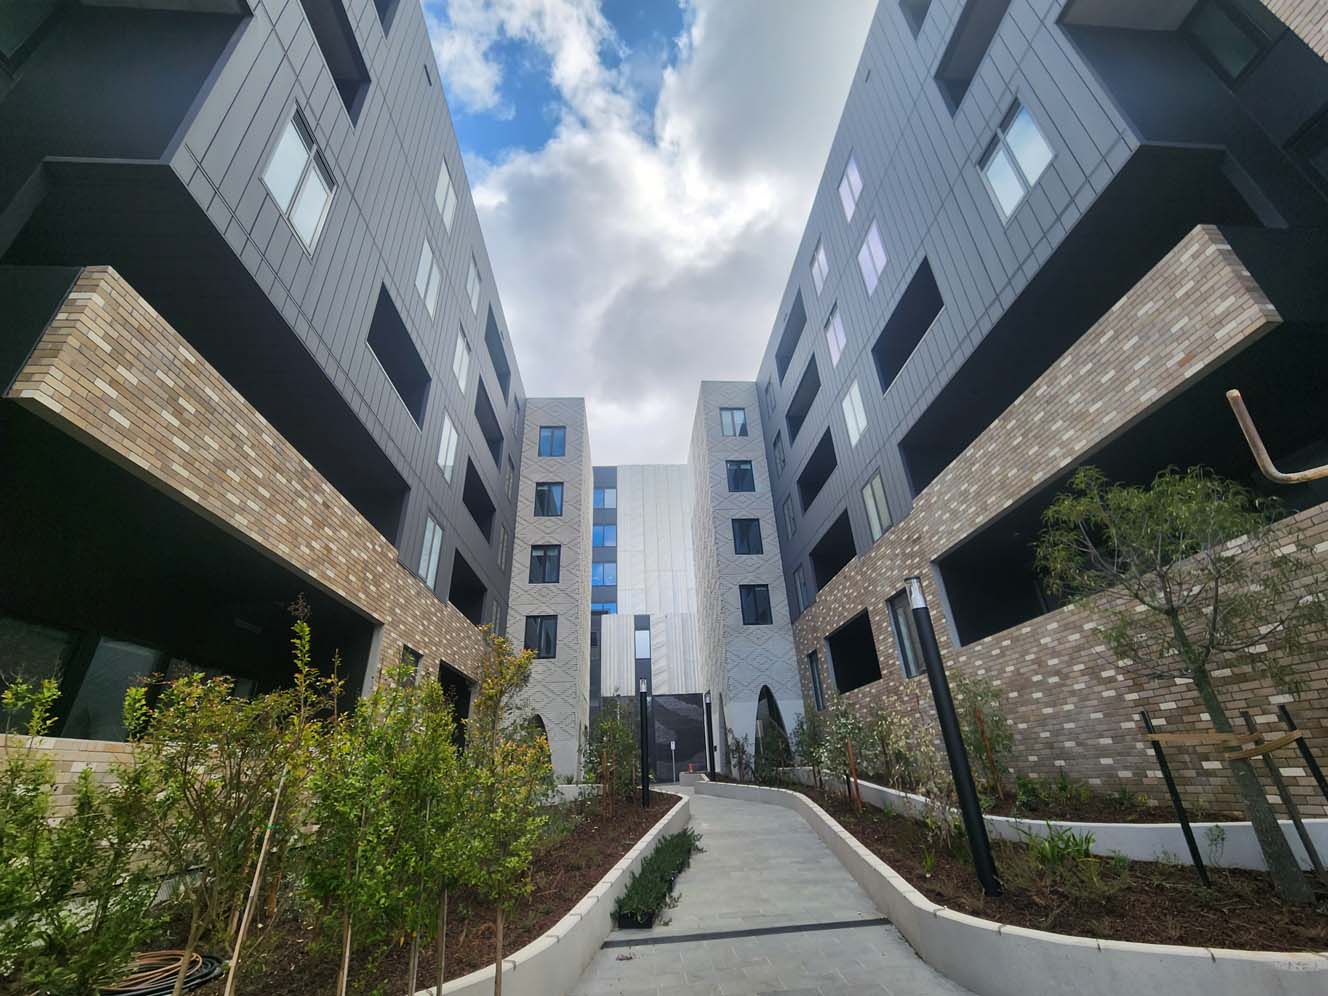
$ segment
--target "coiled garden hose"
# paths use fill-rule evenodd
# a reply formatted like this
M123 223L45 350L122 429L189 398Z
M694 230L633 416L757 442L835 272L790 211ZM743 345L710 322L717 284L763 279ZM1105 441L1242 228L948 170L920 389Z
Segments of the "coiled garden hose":
M185 953L178 949L167 949L136 954L129 973L123 979L101 989L102 996L170 996L174 989L174 983ZM183 989L188 992L222 975L222 960L195 952L190 957L190 962Z

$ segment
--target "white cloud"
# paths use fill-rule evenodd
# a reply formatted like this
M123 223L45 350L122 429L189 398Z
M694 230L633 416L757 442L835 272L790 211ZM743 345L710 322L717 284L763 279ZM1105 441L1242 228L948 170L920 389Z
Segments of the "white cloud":
M473 191L525 384L530 395L586 395L593 455L598 463L675 462L684 460L699 380L754 377L875 5L874 0L813 4L797 0L692 0L674 66L665 70L652 122L639 111L640 68L628 52L620 67L606 68L599 53L620 43L592 0L450 0L445 32L433 18L435 45L450 98L466 109L503 113L502 70L490 51L501 38L525 40L547 54L551 81L564 107L547 145L486 165Z

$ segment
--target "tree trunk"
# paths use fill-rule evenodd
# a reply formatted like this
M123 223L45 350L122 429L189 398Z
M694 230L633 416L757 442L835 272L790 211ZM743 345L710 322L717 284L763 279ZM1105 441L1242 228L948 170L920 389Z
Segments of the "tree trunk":
M338 975L337 988L337 996L345 996L348 987L349 967L351 950L352 930L352 921L349 911L343 915L343 941L341 962Z
M287 771L284 767L274 794L269 817L256 863L250 888L235 938L224 989L224 996L234 996L242 945L253 919L259 899L266 862L271 846L273 829L277 818L282 797Z
M1249 760L1243 759L1230 762L1232 773L1244 802L1246 813L1250 819L1271 878L1278 894L1283 901L1296 905L1309 905L1313 900L1313 890L1308 879L1302 872ZM1191 674L1215 729L1220 733L1230 733L1234 730L1205 668L1195 668Z
M176 975L173 990L173 996L182 996L191 959L202 932L202 921L201 912L196 902L193 907L187 945L182 953L180 967Z
M503 940L504 914L502 907L498 906L496 912L496 948L494 996L501 996L502 986Z
M444 888L439 909L438 926L438 956L436 994L442 993L445 976L445 959L448 904L448 890Z

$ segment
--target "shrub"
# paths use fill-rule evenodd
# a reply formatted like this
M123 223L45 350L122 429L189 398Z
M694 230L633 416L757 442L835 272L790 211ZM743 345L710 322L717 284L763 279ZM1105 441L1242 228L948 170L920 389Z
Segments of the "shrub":
M956 672L950 679L963 740L969 756L976 760L988 790L1003 798L1004 794L1003 780L1014 745L1013 726L1004 710L1003 697L993 682L987 677Z
M700 846L700 835L688 827L663 838L630 879L626 890L615 902L613 911L615 918L625 914L641 920L654 916L673 903L672 889L677 875L689 865L693 853L703 850Z
M639 746L631 710L618 701L606 701L594 722L584 756L583 765L587 778L601 787L601 794L606 811L612 813L617 800L631 800L639 786Z

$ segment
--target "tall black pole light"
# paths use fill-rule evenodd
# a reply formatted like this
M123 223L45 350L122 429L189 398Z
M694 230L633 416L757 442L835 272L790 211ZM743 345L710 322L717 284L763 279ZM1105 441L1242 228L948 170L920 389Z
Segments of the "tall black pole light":
M647 693L648 683L646 678L639 678L640 743L640 759L642 802L643 808L649 808L648 723L648 714Z
M712 776L716 775L715 764L715 757L716 747L713 734L712 705L711 693L707 691L704 695L704 715L706 739L707 761L706 767L708 775Z
M984 892L991 897L1001 895L1001 889L980 804L929 611L920 578L911 576L906 582L913 619L928 676L976 873Z

